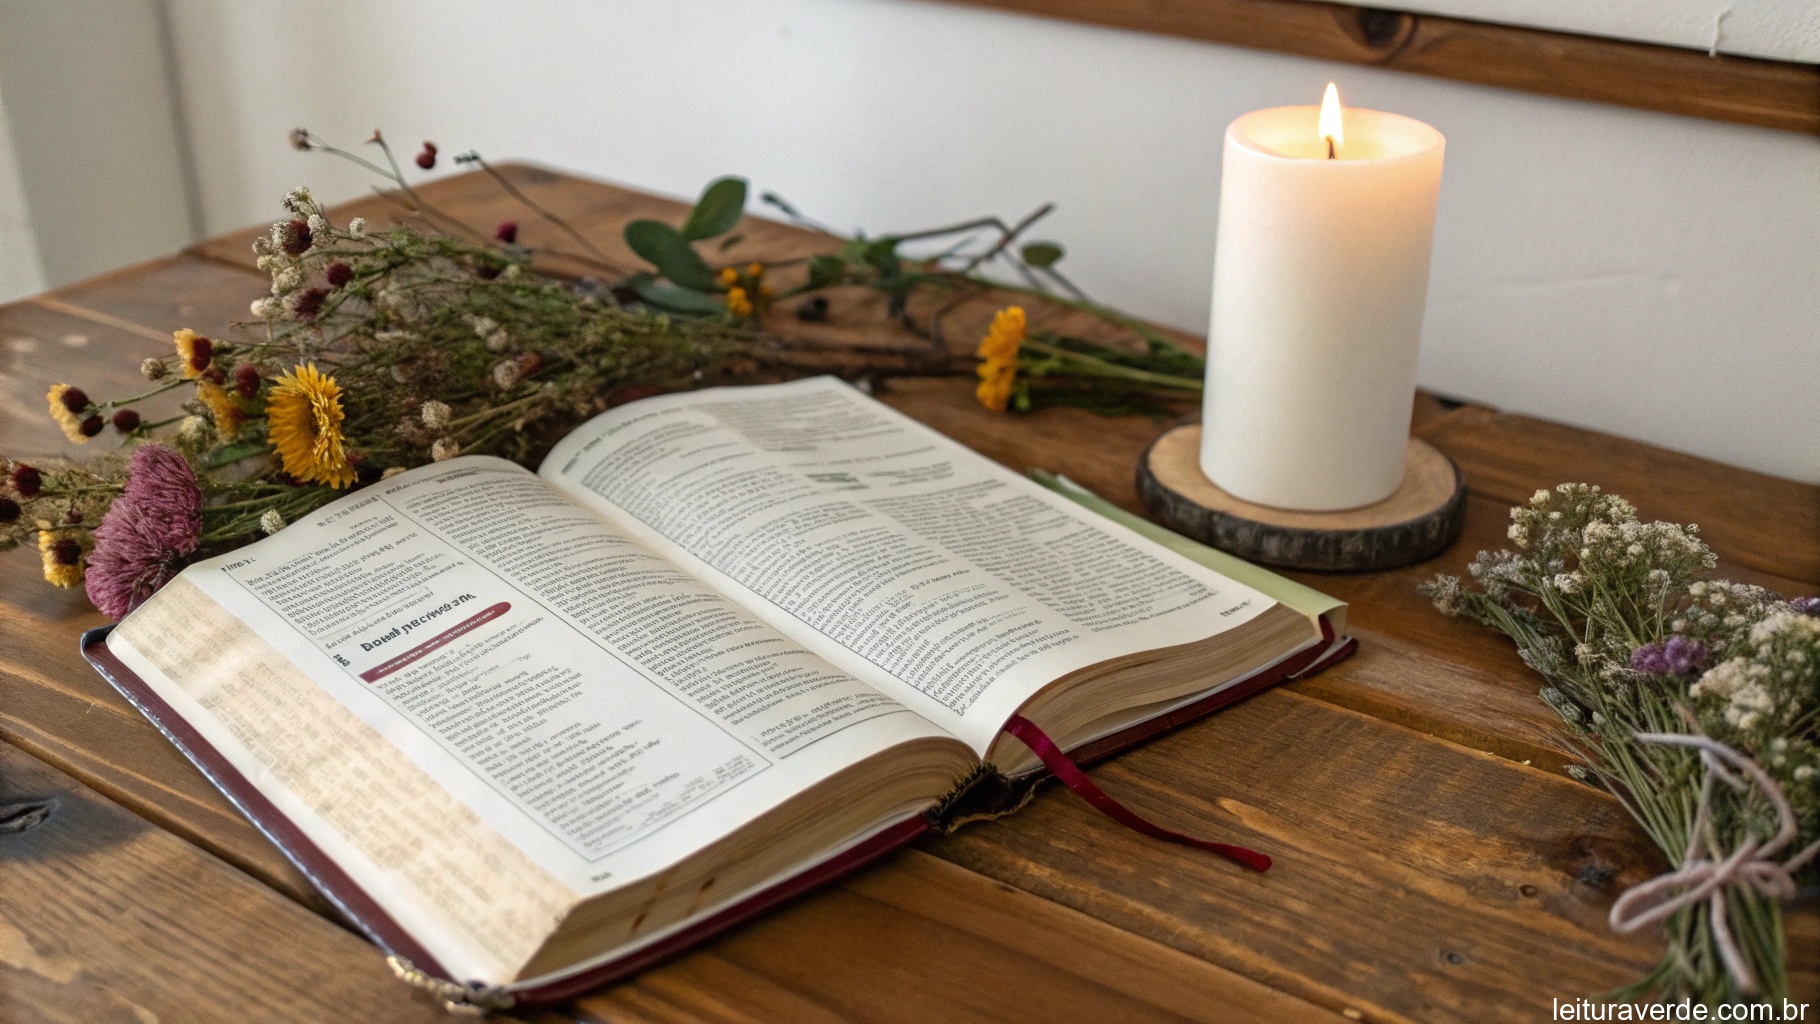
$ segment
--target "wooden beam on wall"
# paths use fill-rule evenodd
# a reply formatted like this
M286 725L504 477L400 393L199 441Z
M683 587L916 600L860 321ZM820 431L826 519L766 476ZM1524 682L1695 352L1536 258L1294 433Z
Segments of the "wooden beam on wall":
M1820 137L1820 66L1704 53L1680 48L1309 0L952 0L982 7L1367 65L1487 85L1798 132Z

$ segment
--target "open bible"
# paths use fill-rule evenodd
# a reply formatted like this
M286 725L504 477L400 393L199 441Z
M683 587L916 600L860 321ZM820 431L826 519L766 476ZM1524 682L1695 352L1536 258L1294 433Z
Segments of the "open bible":
M1016 789L1067 750L1091 759L1344 653L1344 605L1223 555L1200 558L1150 525L1016 475L834 379L646 398L599 415L561 440L536 473L492 457L456 457L376 482L233 554L195 564L115 627L85 637L85 653L374 939L420 972L494 999L554 1000L622 975L966 813L976 788Z

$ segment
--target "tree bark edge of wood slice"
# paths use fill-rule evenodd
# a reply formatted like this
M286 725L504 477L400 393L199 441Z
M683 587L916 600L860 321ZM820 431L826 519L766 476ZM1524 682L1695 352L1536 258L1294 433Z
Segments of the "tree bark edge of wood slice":
M1317 513L1278 509L1247 502L1222 490L1206 478L1199 466L1202 425L1195 423L1174 427L1152 442L1137 466L1137 490L1146 508L1165 525L1192 538L1251 561L1286 568L1352 572L1381 570L1418 562L1441 552L1460 536L1465 519L1466 489L1461 473L1448 457L1422 439L1410 438L1408 467L1398 492L1383 501L1357 509Z

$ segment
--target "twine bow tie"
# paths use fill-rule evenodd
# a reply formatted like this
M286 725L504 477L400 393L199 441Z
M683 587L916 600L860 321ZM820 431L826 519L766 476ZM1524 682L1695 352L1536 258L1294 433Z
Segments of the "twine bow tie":
M1707 769L1693 827L1680 869L1636 885L1621 895L1610 909L1609 922L1613 929L1624 934L1660 923L1678 911L1708 901L1714 940L1726 969L1740 992L1751 995L1757 991L1756 979L1738 949L1729 926L1726 896L1727 887L1745 887L1771 899L1789 900L1797 893L1793 874L1820 853L1820 840L1780 863L1773 859L1796 838L1798 822L1780 787L1757 763L1730 747L1701 735L1638 732L1635 737L1642 742L1696 748ZM1724 854L1712 829L1711 796L1719 780L1741 792L1753 783L1772 805L1778 818L1778 832L1766 842L1750 835L1729 855Z

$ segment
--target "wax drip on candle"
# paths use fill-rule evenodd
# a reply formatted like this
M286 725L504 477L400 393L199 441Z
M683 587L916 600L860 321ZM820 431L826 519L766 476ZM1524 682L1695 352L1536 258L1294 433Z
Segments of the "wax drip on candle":
M1327 160L1337 159L1337 146L1344 143L1344 137L1340 105L1336 85L1330 82L1326 88L1319 116L1319 131L1326 144Z

